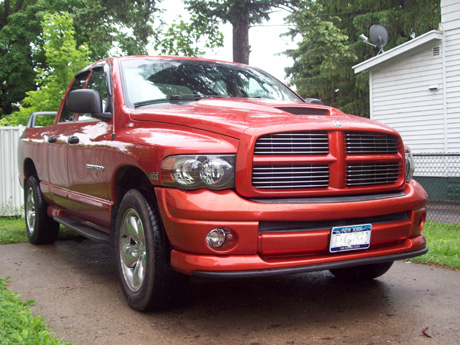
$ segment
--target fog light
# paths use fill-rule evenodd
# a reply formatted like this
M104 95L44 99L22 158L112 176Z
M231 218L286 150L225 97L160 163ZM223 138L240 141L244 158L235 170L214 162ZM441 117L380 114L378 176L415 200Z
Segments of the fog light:
M222 228L215 228L208 233L206 237L206 241L208 245L212 248L218 248L222 246L225 242L227 237L227 235L226 231Z

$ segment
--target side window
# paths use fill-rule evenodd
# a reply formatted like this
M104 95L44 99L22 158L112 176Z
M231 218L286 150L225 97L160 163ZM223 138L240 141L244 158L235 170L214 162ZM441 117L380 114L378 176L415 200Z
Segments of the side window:
M89 72L85 72L76 76L74 81L70 89L70 91L83 88L86 82ZM74 113L70 112L66 107L64 104L59 121L60 123L63 122L69 122L73 121Z
M103 68L95 68L89 80L86 89L92 89L98 91L101 98L102 106L102 112L111 112L111 104L109 96L107 91L106 80L105 74ZM78 121L92 121L97 120L90 114L79 114Z

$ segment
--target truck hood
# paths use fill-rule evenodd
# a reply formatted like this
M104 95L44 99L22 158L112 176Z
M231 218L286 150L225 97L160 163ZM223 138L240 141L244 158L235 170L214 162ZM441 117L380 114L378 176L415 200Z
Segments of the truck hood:
M239 139L244 132L253 132L257 134L283 131L302 130L336 130L340 128L346 130L372 130L395 133L393 129L377 122L364 118L345 114L335 108L314 104L295 102L284 102L258 99L225 98L221 99L204 99L194 102L189 102L182 104L155 105L130 111L131 119L137 121L145 121L172 124L217 133Z

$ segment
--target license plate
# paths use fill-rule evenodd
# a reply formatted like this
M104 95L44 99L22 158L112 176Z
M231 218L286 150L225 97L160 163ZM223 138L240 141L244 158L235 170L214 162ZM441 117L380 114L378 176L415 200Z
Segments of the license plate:
M354 225L350 226L336 227L332 228L331 233L331 237L329 249L331 253L346 251L365 249L369 248L370 244L370 241L372 225L370 224L366 224L362 225Z

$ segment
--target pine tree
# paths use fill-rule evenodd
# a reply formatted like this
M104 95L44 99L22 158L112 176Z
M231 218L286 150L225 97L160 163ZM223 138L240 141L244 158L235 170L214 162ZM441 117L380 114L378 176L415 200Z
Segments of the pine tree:
M369 110L368 75L365 73L354 75L351 67L376 55L378 50L362 43L359 37L360 33L367 35L372 24L381 24L388 29L391 38L384 50L388 50L428 31L438 28L440 20L440 0L357 0L353 1L331 0L300 0L297 9L287 19L294 27L289 33L292 37L300 37L298 47L285 53L294 58L294 64L286 70L291 82L303 97L321 97L325 104L337 107L348 113L364 116L368 116Z
M196 16L197 23L208 22L219 20L225 23L231 23L233 27L233 61L236 62L248 64L250 52L249 39L249 29L251 25L261 23L265 20L269 20L269 15L273 8L279 6L288 5L292 1L280 0L215 0L211 1L205 0L185 0L186 5L188 10L193 12Z

